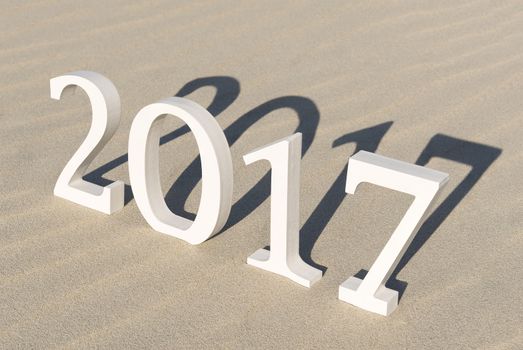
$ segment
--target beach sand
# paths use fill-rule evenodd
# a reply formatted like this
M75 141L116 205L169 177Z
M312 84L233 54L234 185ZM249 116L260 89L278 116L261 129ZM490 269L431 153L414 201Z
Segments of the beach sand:
M0 19L0 348L101 348L350 349L517 349L523 347L523 241L522 236L523 136L523 5L522 1L353 2L123 1L49 1L3 2ZM231 146L234 170L234 203L228 225L221 233L196 247L153 230L142 217L132 197L122 210L109 216L53 196L53 187L62 169L83 140L91 122L90 102L81 90L58 101L49 98L49 79L76 70L95 70L111 79L121 95L122 111L120 129L90 166L88 178L103 185L118 179L128 183L127 144L131 121L142 107L175 94L196 101L215 115ZM450 173L450 181L388 284L403 293L397 310L386 318L338 301L338 286L350 276L369 269L412 200L410 196L368 184L361 185L355 195L344 195L347 158L360 149ZM303 132L304 154L301 164L301 254L306 262L326 270L322 279L310 289L246 264L247 256L269 244L269 163L243 164L242 154L297 131ZM183 124L176 118L167 119L160 154L161 181L170 208L189 217L197 211L201 187L196 143L191 133L176 132Z

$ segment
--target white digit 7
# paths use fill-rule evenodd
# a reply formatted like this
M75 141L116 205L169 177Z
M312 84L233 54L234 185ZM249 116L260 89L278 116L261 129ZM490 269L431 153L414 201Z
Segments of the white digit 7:
M369 311L387 316L398 306L398 292L385 287L385 283L403 254L412 240L429 208L442 188L448 181L448 174L416 165L407 163L364 151L360 151L349 159L346 187L346 192L354 194L357 186L363 181L413 195L415 198L389 240L363 280L355 277L351 277L339 286L339 299Z
M263 249L259 249L246 260L248 264L286 277L306 287L310 287L322 277L322 272L305 263L299 255L299 204L300 170L302 134L298 133L274 142L261 148L255 150L243 157L247 165L259 160L268 160L271 164L272 171L271 176L271 196L270 251Z
M113 83L101 74L89 71L78 71L50 79L50 92L51 98L59 100L64 90L79 87L83 89L89 97L92 108L92 123L86 138L64 168L57 181L54 190L54 195L110 215L122 208L124 204L124 182L116 181L109 185L104 187L83 180L86 171L91 162L99 153L114 134L118 127L120 119L120 97Z

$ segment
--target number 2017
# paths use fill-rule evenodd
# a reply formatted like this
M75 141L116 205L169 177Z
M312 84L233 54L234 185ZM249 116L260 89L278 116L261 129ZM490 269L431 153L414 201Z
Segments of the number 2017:
M230 149L223 131L212 115L203 107L185 98L171 97L142 108L135 117L130 130L128 151L130 180L136 202L141 213L154 230L176 237L192 244L200 244L221 230L227 221L231 208L233 184L233 170ZM345 192L353 194L360 183L366 182L413 195L414 200L364 279L351 277L339 286L339 299L366 310L387 316L398 306L398 292L384 286L387 280L417 231L437 195L448 181L449 174L364 151L360 151L349 159ZM299 254L299 187L302 134L296 133L257 149L244 156L245 163L250 164L259 160L269 160L271 168L270 250L260 249L246 259L248 264L286 277L308 288L322 278L322 272L303 261ZM65 89L80 87L88 95L92 108L92 123L86 138L61 172L54 189L54 195L107 214L113 213L124 207L124 182L116 181L105 187L83 180L87 168L115 133L120 122L120 97L112 82L100 74L88 71L78 71L50 79L51 98L59 100ZM171 212L164 200L160 184L159 163L160 124L168 115L176 116L188 125L195 138L200 152L202 172L202 190L197 217L192 221Z

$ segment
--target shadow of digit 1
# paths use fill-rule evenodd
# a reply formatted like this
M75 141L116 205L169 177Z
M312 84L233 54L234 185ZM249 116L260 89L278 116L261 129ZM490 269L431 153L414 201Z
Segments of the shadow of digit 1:
M424 167L433 158L441 158L450 160L472 166L471 171L434 211L424 222L403 256L394 270L386 286L398 290L400 299L403 294L407 283L397 280L397 276L400 272L427 241L431 236L471 190L487 170L501 154L501 149L490 146L459 139L449 136L441 134L436 134L429 142L415 163Z

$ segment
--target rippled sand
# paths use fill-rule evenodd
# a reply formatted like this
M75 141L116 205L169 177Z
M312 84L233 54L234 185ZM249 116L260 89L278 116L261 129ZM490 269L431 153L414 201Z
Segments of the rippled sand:
M0 348L233 348L504 349L523 348L522 203L523 169L523 5L522 1L416 2L266 2L210 1L162 2L92 1L88 3L47 1L4 2L0 15ZM126 155L128 132L134 115L144 106L171 95L185 96L209 108L223 128L231 146L235 173L234 205L228 225L221 234L196 247L149 229L132 198L121 212L108 216L52 196L57 176L85 136L90 124L90 107L86 95L80 91L56 101L49 99L49 78L80 69L97 71L109 77L117 87L122 99L122 121L116 135L91 165L89 179L102 184L119 179L129 184ZM412 200L409 196L364 184L355 195L344 195L345 168L348 157L360 148L450 173L450 181L389 283L403 293L398 309L387 318L357 309L337 299L338 285L361 270L368 270ZM326 269L323 279L310 289L245 264L248 255L269 244L268 164L244 165L241 156L255 148L297 131L304 134L301 186L302 256L312 265ZM177 212L196 213L201 189L195 139L173 117L167 123L160 153L162 184L170 207Z

